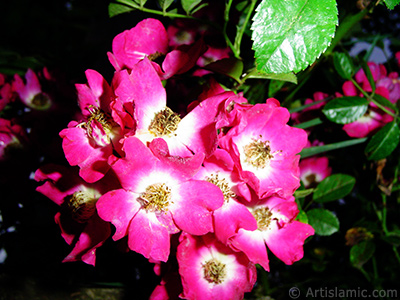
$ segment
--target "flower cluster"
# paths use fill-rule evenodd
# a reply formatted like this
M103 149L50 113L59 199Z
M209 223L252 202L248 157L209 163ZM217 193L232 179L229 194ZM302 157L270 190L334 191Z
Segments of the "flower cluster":
M128 249L141 254L156 266L156 273L163 276L152 295L153 300L180 297L188 299L242 299L245 292L251 291L256 280L256 263L270 271L267 249L289 266L303 257L303 245L306 238L314 234L312 226L296 220L298 209L293 194L300 185L299 152L307 145L307 134L304 130L288 126L290 114L275 98L268 98L265 103L252 105L239 93L224 90L216 81L210 80L207 86L189 106L186 113L175 113L167 104L166 80L193 69L207 48L201 39L190 44L171 47L171 38L161 22L155 19L145 19L129 30L123 32L115 37L108 58L116 70L110 83L96 70L86 70L87 84L77 84L78 102L81 112L77 121L72 121L60 133L64 154L70 166L46 165L35 172L35 179L44 183L36 189L57 203L61 208L56 217L64 239L74 248L64 261L83 261L94 266L96 251L110 236L113 240L126 240ZM175 255L178 264L161 273L162 266L173 263L170 258Z

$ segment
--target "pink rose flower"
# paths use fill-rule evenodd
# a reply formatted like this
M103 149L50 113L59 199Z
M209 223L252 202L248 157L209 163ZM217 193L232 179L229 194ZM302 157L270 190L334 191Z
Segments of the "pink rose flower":
M174 155L186 156L196 153L202 152L207 156L211 155L217 146L217 126L224 101L235 93L229 92L216 95L203 101L193 109L186 115L182 117L170 109L167 105L167 97L166 92L159 77L148 59L143 60L134 65L130 74L125 70L116 73L118 85L115 86L115 92L117 99L123 103L133 102L135 107L134 112L134 117L136 124L136 130L134 135L141 140L144 144L151 142L155 138L163 138L168 145L169 151Z
M331 169L329 166L329 161L328 157L323 156L321 157L312 157L301 159L299 164L300 170L300 178L306 188L312 188L316 186L320 182L331 174Z
M123 158L110 160L113 170L118 177L123 188L109 192L101 197L97 205L100 217L112 223L117 229L112 239L119 240L128 234L128 245L130 249L139 253L149 259L157 261L167 261L170 250L170 235L182 230L193 234L200 235L213 231L212 212L223 204L223 197L219 188L207 181L193 180L192 178L199 168L204 158L204 154L199 154L186 158L171 156L164 140L156 139L147 148L137 137L128 137L124 143L123 149L127 155Z
M19 97L24 104L29 107L36 110L47 110L53 105L53 101L48 94L43 92L39 79L35 72L29 68L25 75L25 81L17 74L14 75L14 79L12 83L12 87L15 92L19 95Z
M93 70L87 70L86 75L88 80L88 84L77 84L76 86L78 93L78 104L81 109L84 121L78 122L73 120L68 124L68 128L64 129L60 132L60 136L63 140L62 145L66 158L71 166L80 166L80 176L88 182L94 182L102 178L106 174L110 167L107 161L109 156L115 151L121 153L119 140L123 135L123 130L113 118L112 105L114 98L112 90L101 74Z
M12 156L12 151L24 148L28 140L25 130L23 127L17 124L13 120L9 120L0 118L0 161L8 159Z
M245 292L250 292L256 281L256 269L254 264L250 262L244 253L240 252L236 252L218 241L212 234L201 236L193 236L186 233L182 233L177 253L177 258L179 265L179 272L182 278L183 292L181 297L185 299L209 300L216 299L242 300Z
M257 104L241 112L241 117L239 123L228 131L220 140L220 147L226 150L230 153L242 179L254 190L258 197L263 198L276 194L285 197L292 194L300 185L298 162L300 158L298 154L307 143L307 134L304 130L292 127L287 125L290 115L287 109L280 106L278 101L271 98L264 104ZM240 191L243 196L249 199L250 191L246 191L242 188Z
M148 58L159 75L163 79L167 79L176 74L181 74L186 72L194 66L198 58L207 49L201 39L192 45L183 45L170 51L169 46L169 40L167 32L163 24L157 19L148 18L139 22L136 26L117 35L114 39L112 45L112 52L108 53L109 60L116 70L126 69L131 70L137 62L145 58ZM161 65L157 62L162 59Z
M297 205L294 200L293 196L286 199L275 197L260 199L255 198L247 205L257 222L257 229L253 231L242 229L234 236L230 238L230 244L232 248L238 251L243 251L253 263L260 264L265 270L269 271L269 261L267 253L267 248L277 257L289 266L302 258L304 254L303 249L303 245L306 238L314 234L314 229L309 225L295 220L298 213Z
M224 204L219 208L215 210L213 214L214 222L214 231L215 235L222 243L227 244L229 238L237 233L240 228L243 228L247 230L254 230L258 228L254 218L245 205L242 204L237 200L239 192L237 186L245 183L240 181L239 177L235 168L234 163L228 152L222 149L217 149L212 156L204 160L203 165L204 165L195 176L195 178L208 181L220 188L224 198Z
M60 210L55 217L55 221L60 227L62 236L67 243L73 247L72 251L66 256L63 262L82 261L91 265L95 265L96 253L96 249L102 245L111 234L110 224L99 218L96 209L96 203L101 196L108 191L120 187L116 178L110 175L99 181L93 184L88 184L78 176L76 168L66 167L59 165L49 164L43 166L35 172L35 180L39 182L44 182L42 185L38 186L36 190L50 199L55 203L60 206Z

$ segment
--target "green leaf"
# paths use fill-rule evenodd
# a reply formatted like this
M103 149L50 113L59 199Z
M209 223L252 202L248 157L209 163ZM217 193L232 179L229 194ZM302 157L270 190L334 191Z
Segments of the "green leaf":
M395 6L399 4L400 2L400 0L384 0L385 3L388 9L393 10Z
M346 97L336 98L328 102L324 107L322 111L327 118L331 121L340 124L345 124L350 123L355 121L361 117L365 114L368 108L369 103L367 99L360 97L355 96L353 97Z
M274 0L263 0L257 7L251 28L252 32L253 48L255 52L256 65L258 70L262 70L266 73L281 73L298 72L306 68L318 58L328 47L335 33L336 27L338 23L336 1L334 0L298 0L294 1Z
M290 82L296 84L297 84L297 78L295 74L293 73L280 74L270 73L266 73L260 72L256 70L252 70L254 71L250 72L248 78L257 79L265 79L278 80L286 82Z
M116 3L110 3L108 7L108 9L109 17L113 17L117 15L135 10L134 8L130 7L127 6L122 4Z
M308 224L309 221L308 220L307 213L306 215L305 211L300 210L296 218L297 221Z
M188 15L192 13L190 12L203 0L181 0L181 3L182 7Z
M205 3L203 4L202 4L196 7L192 10L191 9L191 13L192 15L201 9L209 5L207 4L209 3Z
M339 75L343 78L349 80L353 76L355 72L355 68L352 61L351 57L346 53L339 52L335 52L333 58L334 66Z
M225 58L211 63L205 66L204 69L223 74L228 76L234 79L239 82L243 71L243 63L242 61L232 57L233 58Z
M396 112L396 113L398 112L398 108L391 102L386 98L378 94L375 94L373 97L374 100L380 104Z
M294 127L304 129L318 125L322 124L324 122L319 118L314 118L314 119L297 124L292 127Z
M373 135L371 139L367 145L365 151L369 160L379 160L384 158L391 154L396 147L399 143L400 134L400 130L396 122L394 121L387 124L377 132L377 133Z
M300 152L301 158L305 158L308 157L322 153L329 151L338 149L358 144L363 143L368 140L366 139L368 138L362 138L358 139L353 139L325 145L312 147L305 148Z
M339 220L332 212L325 209L320 208L310 209L307 213L308 223L315 229L315 234L323 236L328 236L338 231L339 227Z
M274 97L276 93L280 91L283 86L284 86L285 82L280 80L271 80L268 87L268 96L269 98Z
M313 193L314 191L315 190L311 188L309 189L301 190L297 190L294 192L294 196L297 198L300 198L305 197Z
M355 178L349 175L343 174L333 174L325 179L319 183L314 192L313 197L313 201L320 203L328 202L337 200L344 197L349 194L352 190L356 182Z
M371 241L363 241L351 247L350 252L350 261L353 266L357 268L361 268L373 255L375 251L375 244Z
M171 5L174 1L175 0L158 0L158 2L163 12L166 12L167 10Z
M369 82L373 93L375 92L376 88L375 82L372 74L370 68L367 63L364 59L360 59L361 66L367 78L368 82Z
M132 0L141 7L142 7L146 4L147 0Z

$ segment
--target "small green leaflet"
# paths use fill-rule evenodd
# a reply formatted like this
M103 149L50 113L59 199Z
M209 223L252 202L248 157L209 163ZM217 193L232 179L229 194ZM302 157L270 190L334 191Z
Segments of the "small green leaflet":
M146 4L147 0L132 0L139 5L141 7L142 7Z
M350 123L355 121L361 117L366 113L369 103L367 99L360 97L355 96L353 97L346 97L336 98L328 102L324 107L322 111L327 118L331 121L340 124L345 124Z
M400 130L395 120L387 124L374 135L373 135L371 139L367 145L365 151L367 154L369 160L379 160L384 158L391 154L396 147L399 143L400 135Z
M259 72L256 70L254 70L249 73L249 78L260 79L267 79L276 80L294 83L295 84L297 84L297 78L295 74L293 73L281 74L271 73L267 74L265 73Z
M158 2L164 13L165 12L167 11L167 10L174 1L175 0L158 0Z
M393 10L396 5L400 4L400 0L384 0L385 3L388 9Z
M134 8L126 6L126 5L118 3L110 3L108 7L108 9L109 17L113 17L117 15L135 10Z
M240 79L243 72L243 63L242 61L235 58L225 58L211 63L205 66L204 69L223 74L232 78L239 82L240 82Z
M398 109L395 104L394 104L391 102L386 98L378 94L376 94L373 96L373 100L374 100L380 104L398 113Z
M318 203L323 203L337 200L346 196L352 191L356 181L354 177L344 174L333 174L322 181L318 185L314 192L313 196L313 200Z
M328 236L338 231L339 227L339 220L332 212L325 209L320 208L310 209L307 213L308 223L315 229L315 234L323 236Z
M181 4L183 9L185 10L186 14L190 15L191 14L193 9L200 3L203 1L201 0L181 0Z
M371 241L362 241L362 242L353 246L350 250L350 261L353 266L357 268L361 268L373 255L375 251L375 244Z
M351 57L346 53L338 52L334 52L333 58L334 66L339 75L343 78L348 80L353 76L355 72L355 68L352 61Z
M253 48L255 51L255 57L257 69L266 73L283 73L298 72L304 69L314 62L328 47L335 33L336 27L338 24L338 13L335 0L263 0L257 7L251 28L252 32Z

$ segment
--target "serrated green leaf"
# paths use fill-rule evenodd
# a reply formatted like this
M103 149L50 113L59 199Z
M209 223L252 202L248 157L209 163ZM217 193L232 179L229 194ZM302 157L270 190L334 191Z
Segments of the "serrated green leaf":
M325 116L331 121L340 124L345 124L350 123L355 121L361 117L365 114L368 108L369 103L367 99L360 97L355 96L353 97L346 97L336 98L327 103L322 110Z
M324 179L324 180L319 183L314 192L313 196L313 200L318 203L322 203L327 202L334 201L346 196L351 192L356 182L355 178L349 175L343 174L334 174Z
M388 9L393 10L396 5L400 4L400 0L384 0L385 3Z
M181 0L181 3L182 7L186 13L186 14L190 15L192 11L202 0Z
M373 255L375 251L375 244L371 241L364 241L360 243L353 246L350 250L350 261L353 266L357 268L361 268Z
M379 160L384 158L391 154L396 147L399 143L400 135L400 129L395 121L394 121L387 124L377 132L377 133L373 135L371 139L367 145L365 151L367 155L369 160Z
M166 12L167 10L171 5L174 1L175 0L158 0L158 2L163 12Z
M234 79L239 82L243 71L243 63L241 60L231 57L233 58L225 58L211 63L205 66L204 69L223 74L228 76Z
M355 72L355 68L351 58L347 53L337 52L335 52L333 58L334 66L339 75L343 78L349 80L353 76Z
M109 17L113 17L117 15L135 10L134 8L130 7L127 6L122 4L116 3L110 3L108 7L108 9Z
M257 79L266 79L277 80L294 83L295 84L297 84L297 76L293 73L280 74L272 73L266 73L260 72L256 70L254 70L249 74L248 78Z
M252 32L253 48L255 52L256 65L258 70L262 70L266 73L281 73L298 72L306 68L318 58L328 47L335 33L336 27L338 23L336 1L334 0L263 0L257 7L251 28Z
M328 236L338 231L339 227L339 220L332 212L325 209L320 208L310 209L307 213L308 223L315 229L315 234L323 236Z
M142 7L146 4L147 0L132 0L139 5L141 7Z

